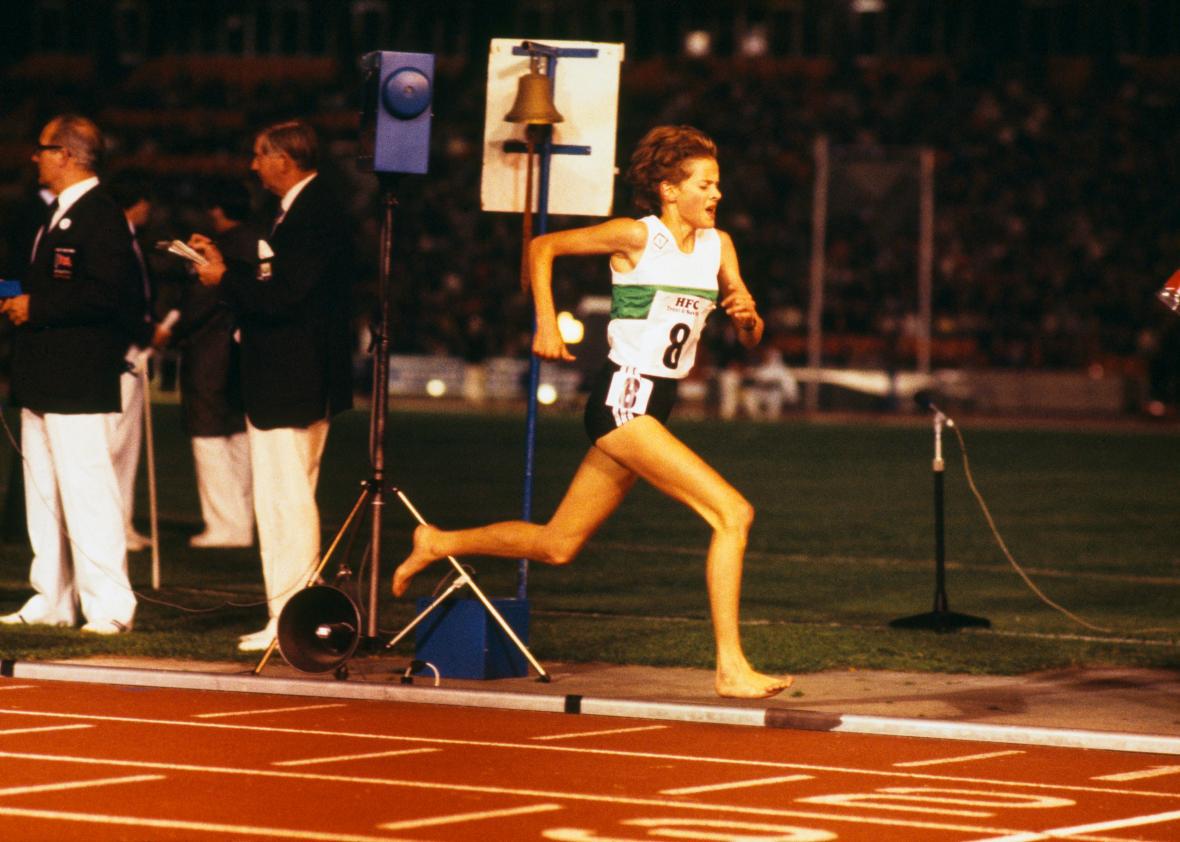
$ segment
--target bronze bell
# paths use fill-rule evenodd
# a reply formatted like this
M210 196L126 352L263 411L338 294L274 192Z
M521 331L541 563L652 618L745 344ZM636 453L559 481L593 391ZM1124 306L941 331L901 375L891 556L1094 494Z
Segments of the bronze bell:
M556 110L553 100L550 78L538 72L534 64L528 73L520 77L516 99L510 111L504 117L504 121L534 125L549 125L564 121L562 115Z

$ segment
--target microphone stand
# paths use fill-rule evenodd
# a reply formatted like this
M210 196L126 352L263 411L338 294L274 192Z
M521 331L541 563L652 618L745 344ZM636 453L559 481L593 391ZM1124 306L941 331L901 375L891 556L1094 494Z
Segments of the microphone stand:
M946 588L944 522L944 479L945 465L942 449L942 433L944 426L953 427L955 422L920 394L915 398L923 408L933 411L934 447L933 469L935 544L935 588L932 612L892 620L889 625L894 628L921 629L945 632L967 627L991 627L990 621L984 618L949 611Z

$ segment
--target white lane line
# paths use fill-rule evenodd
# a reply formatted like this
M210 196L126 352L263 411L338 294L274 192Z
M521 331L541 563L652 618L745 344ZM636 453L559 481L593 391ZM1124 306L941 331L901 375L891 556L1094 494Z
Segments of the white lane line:
M265 837L286 840L308 840L312 842L399 842L393 837L348 834L335 831L327 833L285 828L222 824L89 813L26 809L6 807L0 807L0 816L5 816L106 825L117 825L142 828L193 831L224 834L240 838L244 836Z
M1023 750L1008 750L937 759L893 763L893 767L905 768L973 761L1013 755L1025 754Z
M982 778L978 777L870 769L777 761L606 749L559 745L540 745L529 742L512 743L483 740L466 740L392 734L191 721L105 715L0 709L0 715L77 719L128 724L203 729L300 736L321 736L336 740L345 738L386 742L396 742L517 751L551 752L632 759L682 762L696 764L858 775L867 777L901 778L914 780L1001 786L1007 788L1124 795L1175 800L1177 793L1156 791ZM0 751L0 757L9 755Z
M167 776L161 775L137 775L48 784L14 787L0 789L0 797L59 791L75 789L83 789L108 785L164 780Z
M347 707L344 703L321 704L263 709L255 709L239 711L194 714L194 718L201 719L206 719L263 714L293 712L332 708Z
M1151 815L1137 816L1104 822L1038 831L1032 831L985 839L976 842L1037 842L1054 839L1069 839L1089 833L1123 829L1180 820L1180 810Z
M953 831L962 833L1015 834L1022 831L1006 828L1001 829L978 825L967 825L887 817L877 817L803 810L794 810L653 798L618 796L579 792L542 790L403 779L396 779L261 769L247 769L121 759L33 754L0 751L0 758L12 758L95 766L116 766L174 772L191 772L251 778L265 778L426 790L450 793L467 793L559 801L648 807L696 812L722 812L774 817Z
M1180 773L1180 766L1157 766L1149 769L1094 777L1090 779L1100 781L1121 782L1132 781L1175 774Z
M288 767L350 761L354 760L401 756L407 755L438 752L442 749L434 748L420 748L414 749L395 750L328 757L321 757L272 762L273 766Z
M379 828L385 830L405 830L438 825L451 824L529 814L559 810L563 809L562 805L552 804L540 804L525 807L455 814L436 817L379 824Z
M0 685L0 690L34 689L38 685Z
M48 726L21 728L17 728L0 730L0 736L14 735L32 733L84 729L89 729L94 727L92 724L81 724L53 726Z
M530 738L537 741L547 741L599 736L667 729L667 725L653 725L584 732L573 732L565 734L538 736Z
M813 776L804 774L772 777L719 784L688 787L661 790L660 793L666 795L685 795L742 788L777 784L781 783L794 782L813 779Z

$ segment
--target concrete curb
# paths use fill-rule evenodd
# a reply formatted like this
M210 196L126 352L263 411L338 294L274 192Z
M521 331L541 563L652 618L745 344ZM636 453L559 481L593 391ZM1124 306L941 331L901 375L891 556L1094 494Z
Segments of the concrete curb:
M696 704L591 697L569 694L535 694L428 687L389 683L379 684L200 672L0 660L0 676L11 678L346 699L352 699L635 718L657 720L910 737L1180 755L1180 738L1128 733L841 714L795 709Z

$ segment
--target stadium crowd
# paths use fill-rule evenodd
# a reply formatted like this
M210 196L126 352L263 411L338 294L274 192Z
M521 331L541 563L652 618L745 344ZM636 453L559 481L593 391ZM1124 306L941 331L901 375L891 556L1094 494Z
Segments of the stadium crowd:
M1031 64L971 64L926 57L835 62L828 59L654 58L623 64L618 147L626 150L651 124L687 122L717 138L726 175L720 221L741 247L744 274L768 316L768 335L791 364L803 361L811 232L814 138L826 134L840 160L900 160L920 145L935 150L934 366L1102 369L1150 378L1152 396L1170 404L1180 403L1180 387L1167 362L1178 341L1178 327L1153 296L1178 263L1177 210L1171 194L1178 172L1175 113L1180 86L1180 64L1164 60L1050 58ZM185 237L194 229L201 182L211 174L248 176L240 137L278 117L304 115L320 129L333 160L324 169L351 197L364 275L360 288L375 288L378 223L375 180L352 167L359 107L356 73L336 71L292 81L261 81L248 85L176 73L133 73L112 81L99 74L50 88L42 81L14 81L2 142L28 141L47 114L73 109L92 114L113 138L112 167L150 172L158 195L147 238ZM440 63L435 94L431 171L398 181L392 347L395 352L458 355L470 361L526 354L532 314L518 283L521 222L514 216L481 212L479 202L485 86L482 65L457 61ZM912 366L917 264L917 208L907 200L834 204L827 237L826 358L834 364ZM567 261L555 279L558 302L572 309L583 295L605 293L609 281L593 261ZM27 168L10 163L3 216L8 230L19 228L19 200L32 191ZM712 336L709 358L719 368L733 360L732 344L720 329ZM358 295L358 327L374 301ZM626 212L630 200L620 184L615 211ZM9 238L4 270L20 263ZM578 224L580 220L552 218L550 228Z

